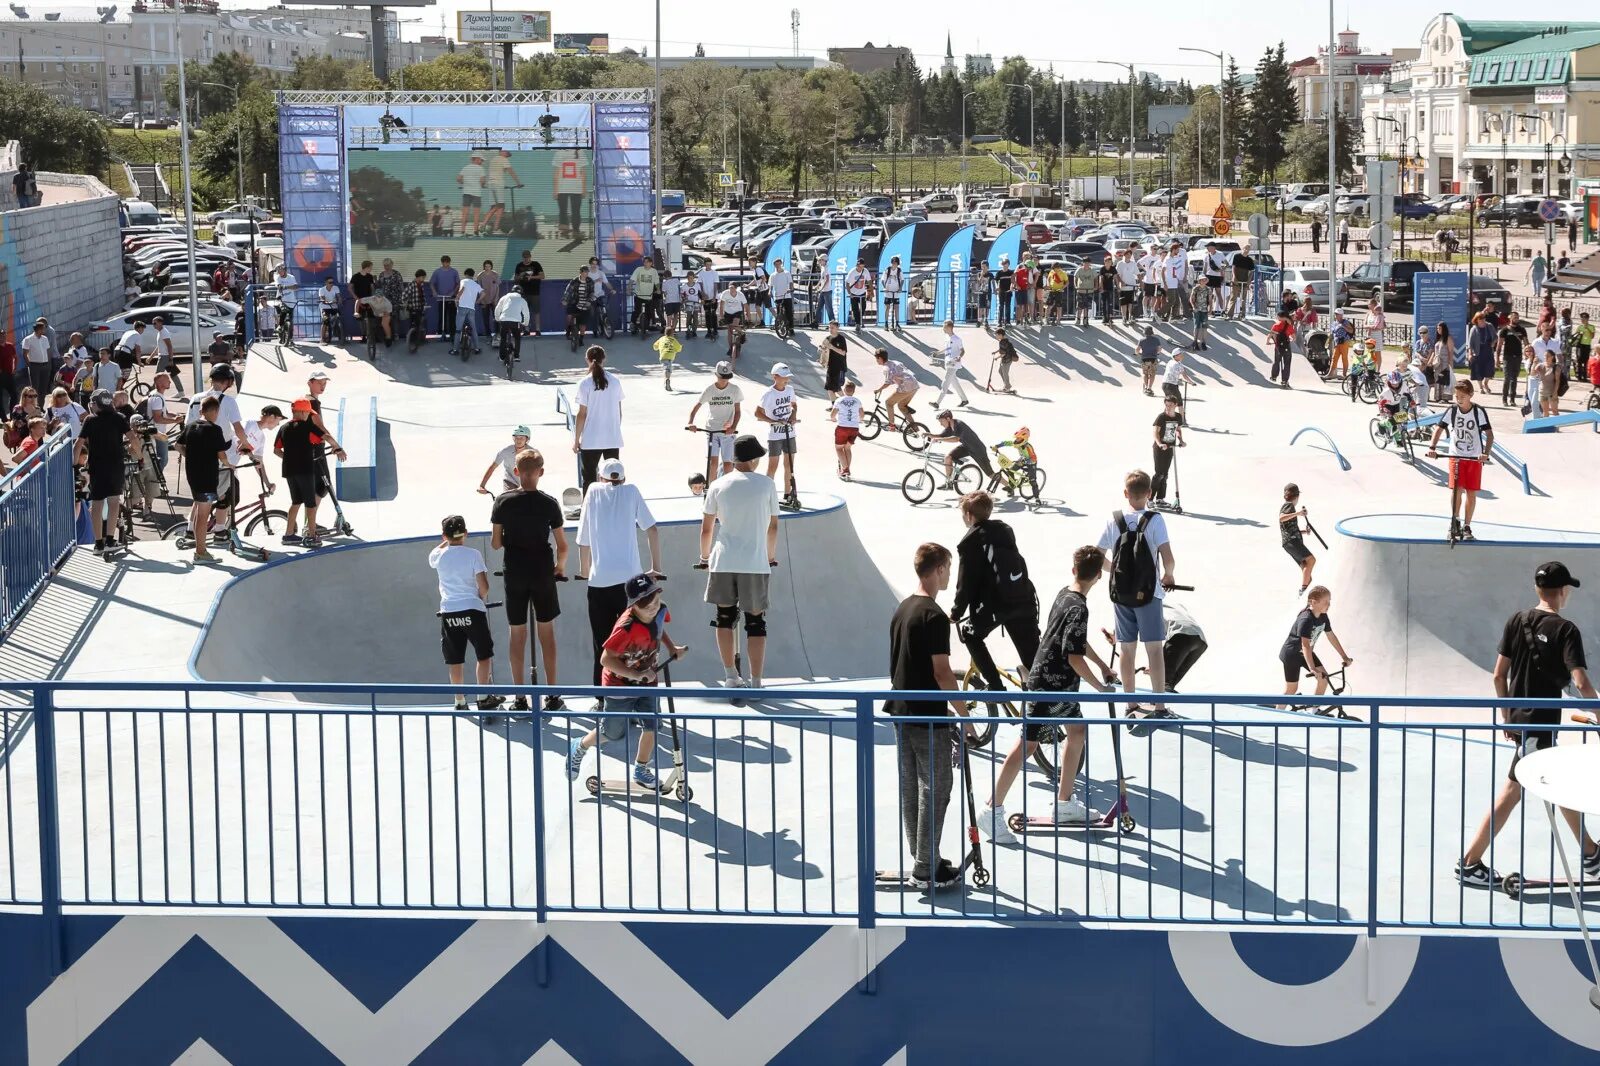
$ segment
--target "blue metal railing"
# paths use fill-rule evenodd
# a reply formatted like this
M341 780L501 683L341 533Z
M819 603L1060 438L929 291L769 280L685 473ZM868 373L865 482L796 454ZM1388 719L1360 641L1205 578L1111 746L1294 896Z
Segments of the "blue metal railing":
M656 772L668 773L672 736L681 738L687 796L590 795L589 775L621 778L638 751L633 737L587 758L577 781L562 772L569 747L599 715L571 710L535 712L535 723L488 727L449 706L453 693L443 686L39 682L13 685L33 728L7 715L0 773L0 903L33 906L54 917L67 907L485 911L806 917L874 924L881 919L1398 929L1572 929L1566 894L1530 884L1518 898L1457 885L1451 872L1478 817L1489 808L1511 755L1485 711L1494 700L1347 697L1265 697L1308 707L1342 706L1368 718L1348 721L1264 707L1261 697L1168 694L1167 702L1186 717L1150 724L1150 737L1121 732L1114 749L1103 694L1036 694L1078 700L1086 707L1086 776L1073 790L1098 810L1115 802L1118 755L1135 828L1026 832L1017 846L981 845L990 884L935 895L884 889L872 872L911 869L898 811L905 797L892 760L903 729L951 720L881 716L882 700L938 695L827 688L744 693L722 689L661 689L677 706L606 713L649 721L663 739ZM948 732L958 751L942 854L959 861L972 828L960 765L969 762L975 803L984 807L1025 719L996 715L997 736L984 748ZM1536 882L1559 875L1542 811L1508 826L1485 861ZM1025 759L1008 809L1040 814L1057 793L1049 775ZM773 709L725 712L714 707L741 695ZM1600 701L1516 701L1595 713ZM437 708L385 706L385 698L424 696ZM366 706L284 702L360 695ZM1417 723L1423 709L1480 721ZM561 688L568 701L589 700L601 689ZM1551 726L1589 741L1593 725ZM973 693L974 700L1004 701L1007 693Z
M76 544L74 481L72 456L74 441L64 427L46 439L41 448L15 469L0 479L0 634L5 633L43 589L51 574Z

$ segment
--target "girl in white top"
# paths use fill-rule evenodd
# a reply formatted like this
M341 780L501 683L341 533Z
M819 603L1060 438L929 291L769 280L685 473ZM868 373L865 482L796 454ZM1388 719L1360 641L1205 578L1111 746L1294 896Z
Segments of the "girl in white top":
M582 488L586 490L595 479L602 458L618 458L623 443L621 430L623 390L619 379L604 369L605 349L598 345L591 345L586 352L589 374L579 385L576 394L577 412L575 420L572 450L581 456Z
M899 256L891 257L890 265L880 275L880 290L883 296L885 312L885 325L892 330L898 330L900 323L900 301L904 286L904 277Z

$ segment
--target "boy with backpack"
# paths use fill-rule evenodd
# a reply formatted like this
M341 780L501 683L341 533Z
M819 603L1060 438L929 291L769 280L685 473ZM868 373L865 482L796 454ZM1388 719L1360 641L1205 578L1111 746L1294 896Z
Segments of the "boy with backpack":
M960 499L961 516L968 530L956 547L959 563L956 592L950 617L973 662L991 690L1004 688L997 666L984 641L997 628L1004 627L1024 669L1033 662L1039 645L1038 598L1011 527L1003 521L992 519L993 497L981 489Z
M1086 598L1103 573L1103 553L1095 546L1083 546L1073 553L1073 581L1058 594L1050 613L1044 635L1027 674L1027 687L1036 691L1077 692L1082 681L1097 691L1107 691L1099 679L1111 677L1109 669L1087 640L1089 611ZM1079 719L1077 723L1065 726L1065 747L1061 752L1060 769L1054 815L1056 822L1078 824L1088 821L1092 813L1075 795L1075 780L1083 760L1086 738L1081 706L1075 702L1033 702L1027 710L1028 722L997 774L990 803L977 816L977 826L991 840L1001 845L1017 842L1007 823L1004 801L1025 760L1031 757L1046 734L1057 727L1042 719L1058 718Z
M1110 566L1109 592L1115 613L1121 681L1125 692L1134 693L1135 643L1143 643L1154 699L1148 706L1138 701L1128 704L1128 717L1176 718L1160 701L1160 694L1166 691L1164 655L1165 625L1162 605L1165 592L1175 586L1175 563L1163 515L1149 508L1152 485L1150 474L1137 469L1125 477L1124 495L1130 511L1116 510L1097 543ZM1156 568L1160 558L1160 578Z
M1427 454L1429 458L1437 458L1440 438L1446 437L1450 456L1448 485L1452 490L1452 530L1464 540L1474 540L1471 524L1482 479L1483 458L1493 447L1494 433L1485 410L1472 401L1473 387L1470 380L1462 380L1454 386L1454 404L1446 408L1434 432Z

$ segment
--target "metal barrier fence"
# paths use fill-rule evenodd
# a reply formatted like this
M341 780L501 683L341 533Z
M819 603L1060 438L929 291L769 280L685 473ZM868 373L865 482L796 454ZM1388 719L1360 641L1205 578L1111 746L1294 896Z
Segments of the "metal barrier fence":
M671 792L648 795L622 786L642 732L588 754L576 781L563 772L569 748L599 717L575 710L536 712L536 724L487 725L450 707L444 687L54 683L12 684L31 713L6 720L0 769L0 901L59 915L63 907L497 911L786 916L855 921L947 919L1383 929L1571 929L1574 924L1542 810L1524 810L1501 835L1485 861L1523 879L1519 896L1458 885L1451 869L1503 780L1512 754L1479 702L1450 700L1300 697L1300 709L1339 705L1369 720L1344 720L1264 707L1260 697L1169 695L1184 718L1150 724L1148 737L1105 715L1107 697L1082 692L1085 720L994 718L995 736L983 747L930 725L950 719L889 718L877 713L888 692L816 689L762 692L762 709L720 710L730 690L673 689L674 705L606 714L646 720L662 738L653 760ZM1120 768L1132 821L1092 829L1025 825L1017 845L982 844L966 890L928 894L878 884L873 871L910 872L899 809L919 795L899 774L909 748L931 766L953 791L940 840L945 858L960 862L974 835L966 788L983 808L1023 725L1086 727L1084 781L1073 789L1099 811L1114 807ZM1038 815L1057 794L1045 764L1024 759L1008 809ZM386 697L435 697L440 709L383 706ZM355 707L285 703L335 693ZM682 776L667 778L674 738L681 738ZM1593 726L1567 726L1566 740L1589 740ZM561 689L567 700L587 700L600 689ZM1431 712L1478 722L1417 721Z
M41 591L56 568L76 543L74 480L72 457L74 441L65 428L53 433L30 458L0 479L0 634L4 634Z

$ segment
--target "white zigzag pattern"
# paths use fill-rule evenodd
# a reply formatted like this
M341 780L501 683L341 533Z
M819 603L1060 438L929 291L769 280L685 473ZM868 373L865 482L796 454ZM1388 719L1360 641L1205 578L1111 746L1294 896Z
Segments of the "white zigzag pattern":
M541 942L547 933L531 920L477 920L376 1012L368 1009L269 919L249 917L165 917L124 917L27 1008L29 1066L57 1066L194 937L203 940L336 1057L350 1066L391 1066L412 1061ZM707 1066L765 1063L790 1043L906 937L904 929L888 928L866 934L878 958L866 958L862 932L853 927L833 926L732 1016L727 1019L619 922L551 923L548 934L689 1061ZM226 1061L203 1040L196 1040L174 1066L227 1066ZM577 1066L576 1061L552 1039L524 1066Z

